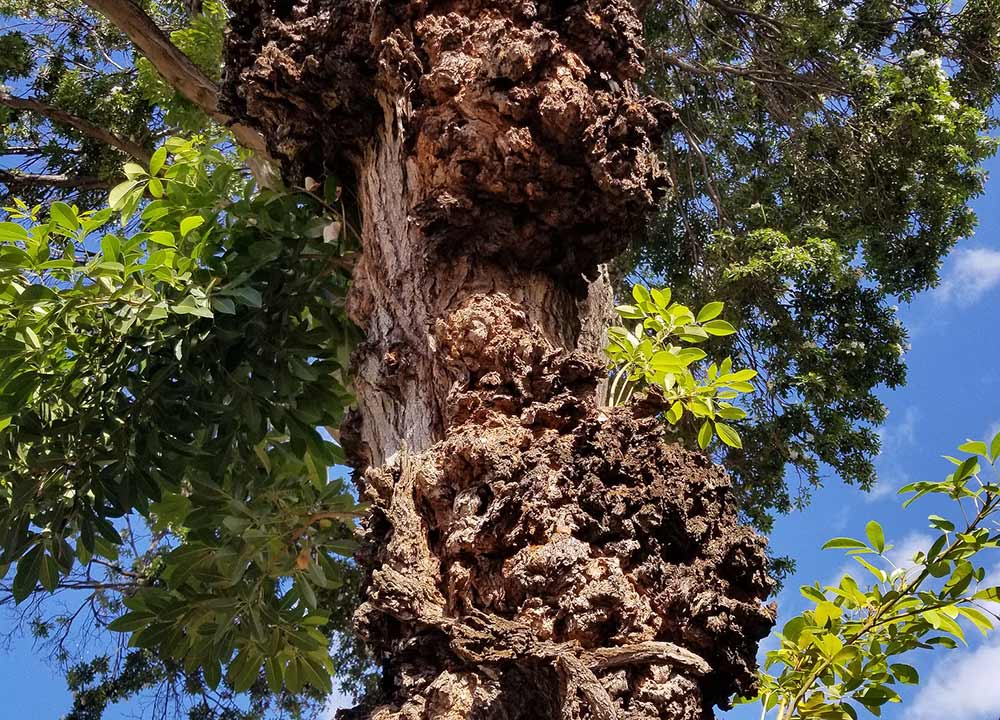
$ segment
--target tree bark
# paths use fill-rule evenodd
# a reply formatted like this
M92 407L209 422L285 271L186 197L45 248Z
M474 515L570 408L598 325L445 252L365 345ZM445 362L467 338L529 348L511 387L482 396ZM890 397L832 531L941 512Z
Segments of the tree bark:
M600 340L610 298L598 267L622 250L667 185L656 152L671 109L639 95L634 84L641 72L641 26L632 0L304 0L240 0L228 44L226 92L229 111L259 127L290 180L333 172L351 185L362 219L362 258L355 270L348 312L367 337L355 355L358 413L343 434L372 510L364 525L363 561L369 573L355 621L369 644L385 658L384 692L344 718L707 718L734 693L753 691L756 645L773 623L763 541L739 525L727 478L704 457L664 443L656 400L617 409L602 408Z
M103 178L88 176L73 176L62 174L48 174L26 173L18 171L0 170L0 182L12 188L27 186L48 186L59 188L83 191L94 190L109 190L115 183Z

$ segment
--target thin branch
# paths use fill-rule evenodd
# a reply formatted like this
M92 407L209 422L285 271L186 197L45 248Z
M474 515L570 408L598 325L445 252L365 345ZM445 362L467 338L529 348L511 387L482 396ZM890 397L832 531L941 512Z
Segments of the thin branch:
M0 183L10 186L34 186L47 185L53 187L83 191L92 190L109 190L116 183L102 178L90 176L78 176L28 173L0 170Z
M53 152L53 148L49 148L38 146L9 146L0 151L3 156L38 156L47 154ZM56 151L67 154L80 154L80 150L76 148L57 148Z
M184 54L142 9L129 0L85 0L87 5L103 15L125 34L159 73L173 88L221 125L229 126L239 144L265 157L269 156L262 136L250 127L236 122L219 108L219 87Z
M147 150L137 143L121 138L91 122L60 109L33 99L13 96L4 91L0 91L0 103L14 109L30 111L41 115L58 124L73 127L85 135L118 149L143 163L148 163L151 155Z

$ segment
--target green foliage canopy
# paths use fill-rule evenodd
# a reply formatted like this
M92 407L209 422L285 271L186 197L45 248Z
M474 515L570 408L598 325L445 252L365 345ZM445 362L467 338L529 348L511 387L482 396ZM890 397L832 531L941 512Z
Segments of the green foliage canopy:
M256 190L211 143L170 140L154 154L149 170L127 164L129 179L111 192L112 209L87 211L56 201L45 218L22 202L7 210L13 220L0 224L0 344L0 517L4 528L2 569L17 564L11 592L21 602L40 586L52 592L77 564L115 563L124 540L114 520L135 513L148 517L161 551L123 601L129 612L108 627L132 633L131 643L183 663L188 673L200 667L207 685L216 688L225 669L231 689L246 692L264 669L272 691L298 692L305 683L328 691L333 670L326 635L316 630L330 620L316 593L339 586L343 556L351 554L350 527L359 510L344 484L328 480L328 468L343 461L339 446L321 437L316 427L338 427L351 397L346 373L352 333L342 314L347 282L342 224L327 213L339 190L329 183L326 197Z
M898 322L896 304L935 284L943 256L976 225L968 202L983 190L982 162L997 151L991 110L1000 90L1000 4L995 0L971 0L962 4L874 0L835 0L831 2L693 2L656 0L647 15L648 90L673 104L681 118L671 135L666 159L675 187L645 237L619 266L626 294L636 274L648 284L668 285L691 303L725 300L739 331L728 348L735 362L760 371L741 450L730 452L726 462L743 493L745 514L766 530L773 510L783 512L808 499L808 488L820 484L826 472L867 488L875 481L873 461L880 447L875 429L887 415L874 390L904 382L906 334ZM799 475L804 492L797 495L786 486L786 467Z

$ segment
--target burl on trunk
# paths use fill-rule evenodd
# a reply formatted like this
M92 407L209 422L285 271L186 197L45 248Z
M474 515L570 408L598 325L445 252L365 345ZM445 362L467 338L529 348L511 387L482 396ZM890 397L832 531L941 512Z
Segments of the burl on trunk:
M655 152L672 111L636 91L642 60L640 9L629 0L237 0L228 47L227 89L233 114L259 127L292 183L334 172L348 181L362 217L363 255L354 277L349 312L367 338L356 354L358 416L347 432L361 490L372 504L361 559L369 573L356 624L373 649L386 658L384 692L344 718L707 718L734 693L753 690L756 645L772 625L762 540L739 524L726 476L702 456L664 443L655 405L604 409L597 392L604 370L598 351L608 304L607 286L588 282L624 245L668 186Z

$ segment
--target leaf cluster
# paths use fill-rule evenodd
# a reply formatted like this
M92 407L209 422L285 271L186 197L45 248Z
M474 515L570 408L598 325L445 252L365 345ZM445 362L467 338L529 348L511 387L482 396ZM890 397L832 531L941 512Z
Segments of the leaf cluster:
M722 302L707 303L696 315L687 307L671 300L670 289L650 289L636 283L632 290L634 304L618 306L615 310L623 320L636 321L633 327L616 326L609 329L609 343L605 351L612 365L612 378L609 389L609 403L617 406L628 401L637 389L654 385L661 392L669 407L664 418L671 426L681 426L688 415L700 425L695 438L700 449L706 449L715 435L730 448L739 448L743 445L738 431L725 421L738 421L746 418L746 411L730 402L742 394L753 392L754 388L750 381L757 375L753 369L733 370L732 358L708 365L703 379L697 379L691 368L708 356L698 347L684 347L702 343L712 338L733 335L737 330L728 322L719 318L725 308Z
M908 565L893 566L887 555L892 549L879 522L868 522L865 539L841 537L826 542L824 549L844 549L871 579L864 585L848 572L835 586L805 585L800 590L813 607L787 622L777 637L781 647L768 653L759 696L765 713L776 707L778 719L813 718L856 720L860 707L879 717L883 705L902 701L898 686L919 683L918 671L904 661L906 655L920 649L953 648L965 641L965 623L986 634L995 628L1000 588L990 586L981 556L1000 547L996 524L1000 508L1000 483L983 479L984 469L994 469L1000 459L1000 433L988 444L972 440L959 448L970 455L962 459L948 457L956 469L941 481L919 481L899 490L909 496L904 507L927 495L942 495L961 508L962 523L932 514L927 519L936 536L929 547L916 553Z
M634 280L671 287L692 303L724 300L741 331L725 341L735 363L758 369L763 379L742 435L745 450L726 459L748 518L767 531L773 514L804 505L828 473L866 489L873 485L879 446L876 430L887 414L875 391L881 386L896 387L904 381L906 338L897 318L897 303L938 283L942 259L976 227L970 202L982 193L986 177L981 164L996 153L995 102L1000 92L1000 7L995 0L979 0L958 4L840 0L828 3L691 2L661 0L648 4L646 89L675 106L681 119L671 130L664 156L675 189L632 253L619 264L620 294L626 297Z
M110 627L132 633L131 643L203 671L209 687L216 687L223 673L236 692L248 690L264 667L272 688L330 687L333 670L317 592L338 587L342 568L336 556L352 554L351 529L359 509L345 485L328 479L329 467L344 462L340 448L317 428L338 426L351 397L346 373L353 333L342 312L348 277L342 263L346 240L326 229L341 224L327 215L329 203L301 193L257 192L227 156L205 142L170 140L154 154L150 168L127 167L128 180L112 192L111 208L89 212L57 201L43 213L20 202L0 228L0 425L0 510L4 567L16 566L12 591L19 602L40 587L52 591L75 567L97 557L113 563L123 542L118 520L136 512L149 520L164 551L124 601L130 611Z

